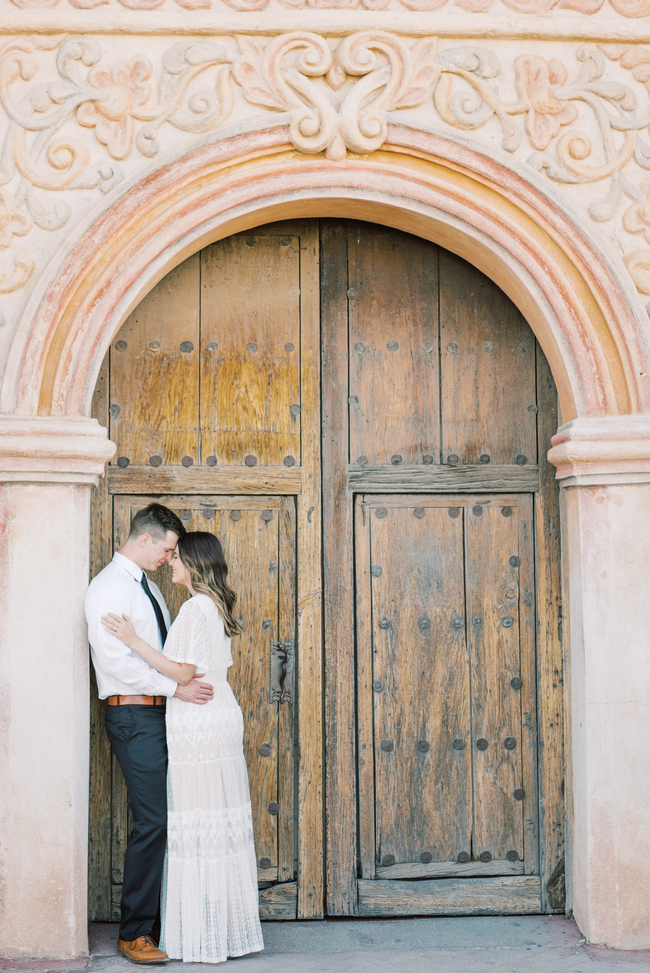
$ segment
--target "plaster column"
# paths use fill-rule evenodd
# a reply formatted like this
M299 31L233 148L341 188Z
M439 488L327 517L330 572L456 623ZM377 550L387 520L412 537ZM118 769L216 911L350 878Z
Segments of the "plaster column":
M650 949L650 829L647 824L650 805L650 522L650 416L627 416L602 419L578 419L560 428L549 453L563 487L563 550L567 642L571 732L573 820L569 822L573 908L575 918L588 941L622 949Z
M115 448L95 419L0 416L0 957L40 957L71 959L87 954L87 862L89 691L88 683L89 655L82 606L89 570L89 495Z

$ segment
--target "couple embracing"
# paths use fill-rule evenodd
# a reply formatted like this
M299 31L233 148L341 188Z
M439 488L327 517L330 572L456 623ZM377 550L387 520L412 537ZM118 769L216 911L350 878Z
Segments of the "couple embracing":
M125 856L118 951L137 964L161 963L171 959L214 963L264 949L258 911L257 874L247 773L243 750L243 716L226 678L232 661L230 643L240 628L232 613L236 596L227 583L227 569L220 542L207 532L186 532L179 518L166 507L153 502L134 516L128 541L91 583L84 603L100 699L107 698L106 731L124 775L133 814L133 826ZM173 624L161 593L145 572L154 570L170 561L173 583L185 586L190 594Z

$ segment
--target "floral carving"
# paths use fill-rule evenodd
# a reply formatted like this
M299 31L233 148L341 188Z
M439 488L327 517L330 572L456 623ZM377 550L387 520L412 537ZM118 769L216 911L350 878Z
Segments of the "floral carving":
M118 62L105 59L97 41L89 37L16 38L0 50L0 98L6 125L0 157L0 196L0 293L24 286L33 270L33 261L17 249L29 233L60 230L70 219L69 193L107 192L124 177L118 161L132 172L144 159L156 156L174 128L188 138L216 131L231 116L237 96L241 113L287 113L290 139L298 151L340 160L348 153L368 154L383 146L390 118L410 111L409 122L480 135L482 129L500 139L501 148L571 193L573 185L594 183L603 188L588 210L591 219L604 224L618 215L621 230L639 241L623 259L640 293L650 293L650 241L650 179L640 180L635 174L650 170L650 48L626 45L578 48L572 65L525 51L504 67L490 46L458 46L429 37L414 41L383 30L367 30L330 38L308 31L292 31L267 40L244 36L221 43L193 38L171 45L158 61L134 50ZM618 63L616 80L606 77L607 61ZM187 6L199 6L207 0L185 0ZM383 6L384 0L365 0L367 5ZM485 0L458 0L472 6ZM236 0L243 5L267 0ZM414 7L429 0L407 0Z
M548 61L538 55L523 55L515 58L515 81L517 92L521 100L522 108L526 113L525 127L531 144L535 149L545 150L562 126L570 125L576 120L578 113L574 103L558 100L552 93L552 86L566 84L568 73L564 65L555 59Z
M635 203L624 212L622 221L624 229L631 234L641 234L650 245L650 179L645 179L641 184L639 196ZM650 251L635 250L625 255L624 262L638 290L645 295L650 295Z
M640 199L626 210L623 216L623 225L627 232L635 234L643 234L647 242L650 244L650 179L645 179L642 183L640 189Z
M23 236L27 234L32 226L32 221L27 214L19 211L12 210L7 193L0 191L0 249L6 249L12 245L14 236Z
M148 102L151 91L150 85L146 83L152 72L152 67L147 58L139 57L128 63L120 63L111 68L96 67L88 73L88 84L104 93L104 97L82 103L77 109L77 120L83 127L94 128L97 141L106 146L112 158L118 160L124 159L132 149L134 134L134 110Z

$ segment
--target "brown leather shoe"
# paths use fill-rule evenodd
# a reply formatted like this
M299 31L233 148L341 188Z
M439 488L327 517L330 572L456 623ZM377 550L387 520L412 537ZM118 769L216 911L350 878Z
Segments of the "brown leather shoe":
M169 961L168 955L157 947L150 935L143 935L132 941L117 940L117 951L132 962L138 964L156 964L165 963Z

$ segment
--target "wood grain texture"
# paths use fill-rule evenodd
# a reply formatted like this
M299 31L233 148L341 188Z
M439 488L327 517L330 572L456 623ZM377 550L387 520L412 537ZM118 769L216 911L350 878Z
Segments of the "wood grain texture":
M229 467L155 467L147 466L130 466L125 469L110 467L108 473L108 489L111 494L148 494L152 496L177 493L188 494L278 494L293 495L301 492L302 472L301 467L258 467L250 468L245 466Z
M371 555L372 617L366 620L372 626L376 827L376 862L391 854L399 862L414 862L424 853L444 863L471 848L470 674L464 628L454 628L453 619L464 617L463 524L458 508L409 504L402 507L383 507L383 498L374 498L366 507L370 529ZM455 739L467 745L462 749L453 748Z
M504 877L467 879L444 879L417 882L403 881L359 881L359 914L365 916L414 915L500 915L535 914L540 912L540 879L536 876L508 876Z
M538 469L536 465L527 466L489 465L480 464L469 466L429 465L409 466L377 465L360 467L357 463L348 467L348 489L352 492L451 492L464 491L472 493L483 492L534 492L540 488Z
M261 921L282 921L295 920L297 916L297 883L280 884L259 892L259 913Z
M522 785L524 792L523 808L524 820L524 848L525 874L539 874L539 803L538 780L538 740L536 674L536 621L534 523L533 504L534 498L530 496L520 496L517 501L519 512L519 631L522 687L520 691L521 701Z
M354 685L354 640L352 503L347 491L347 468L349 448L348 411L348 375L347 226L339 221L321 221L320 242L321 279L323 450L323 558L325 666L325 730L327 803L326 822L327 867L326 880L327 912L332 915L354 915L356 911L356 807Z
M351 461L364 454L371 463L390 463L392 457L400 457L399 462L421 464L423 455L430 455L438 463L440 454L438 323L438 250L435 245L404 233L366 224L347 231L350 347L350 378L349 401Z
M563 680L564 658L562 639L562 596L559 491L554 469L546 459L551 437L556 432L558 421L557 391L546 359L538 347L537 355L538 433L541 490L535 498L535 526L537 594L537 693L539 716L540 861L544 911L564 912L562 890L550 901L546 886L565 853L564 842L565 813L564 796L565 765Z
M301 244L299 233L276 235L271 231L264 235L252 231L222 240L201 251L201 433L203 454L216 456L218 464L243 464L247 455L255 456L259 465L279 465L287 455L300 464L300 290Z
M366 504L366 497L356 497L355 510L355 552L356 604L357 676L358 798L359 813L358 824L361 878L373 879L376 872L375 810L376 805L375 784L375 750L374 729L372 607L370 521L370 511ZM356 876L353 900L357 904ZM335 837L335 821L332 821L331 829Z
M258 866L257 871L258 884L264 886L277 884L278 879L278 868L270 867L265 867L263 868Z
M322 670L323 661L322 648L321 479L319 250L318 226L315 222L306 222L300 237L301 337L302 439L303 491L297 499L298 564L297 569L298 648L297 665L299 692L299 729L298 806L300 810L300 824L298 834L298 918L321 918L324 913L324 870Z
M278 611L278 639L293 642L294 662L294 684L288 686L293 692L293 702L276 703L278 714L278 801L280 808L278 819L278 878L282 883L295 879L295 795L294 790L295 776L294 772L296 751L295 742L296 722L295 718L296 702L295 671L296 629L296 615L295 611L296 595L296 510L294 497L286 497L281 500L278 516L279 520Z
M89 921L110 921L112 905L111 865L111 748L104 726L105 703L99 700L94 668L90 665L90 749L89 782L88 903ZM105 476L91 492L90 543L90 578L95 577L112 558L112 509ZM104 426L108 426L108 394L109 374L108 355L101 367L92 401L92 416Z
M467 623L471 663L472 695L472 746L474 801L474 858L486 853L497 859L505 859L509 851L523 858L523 802L514 798L515 791L522 788L522 722L520 693L512 688L510 680L521 672L519 629L519 508L499 498L468 507L465 512L466 549ZM503 742L508 739L514 742L514 749L508 749ZM511 557L517 558L514 565L509 561Z
M183 457L190 457L195 464L200 462L198 411L199 383L199 284L200 256L196 255L187 259L163 278L130 315L111 345L110 374L110 437L116 442L117 452L110 465L117 465L120 456L137 465L148 463L151 456L160 456L163 464L180 464Z
M116 884L111 886L111 906L110 917L107 921L119 923L121 918L121 908L122 886L121 884Z
M534 462L537 454L536 435L535 357L534 336L518 310L494 283L466 262L446 251L440 251L440 322L442 433L442 461L447 462L450 454L457 456L460 464L479 463L481 455L488 456L490 463L514 463L517 456L526 457L527 462Z
M418 862L396 864L390 867L378 866L376 870L376 878L393 880L404 879L450 878L463 878L515 875L524 873L524 862L511 862L507 860L493 860L486 863L479 861L472 861L461 863L454 861L425 864Z

